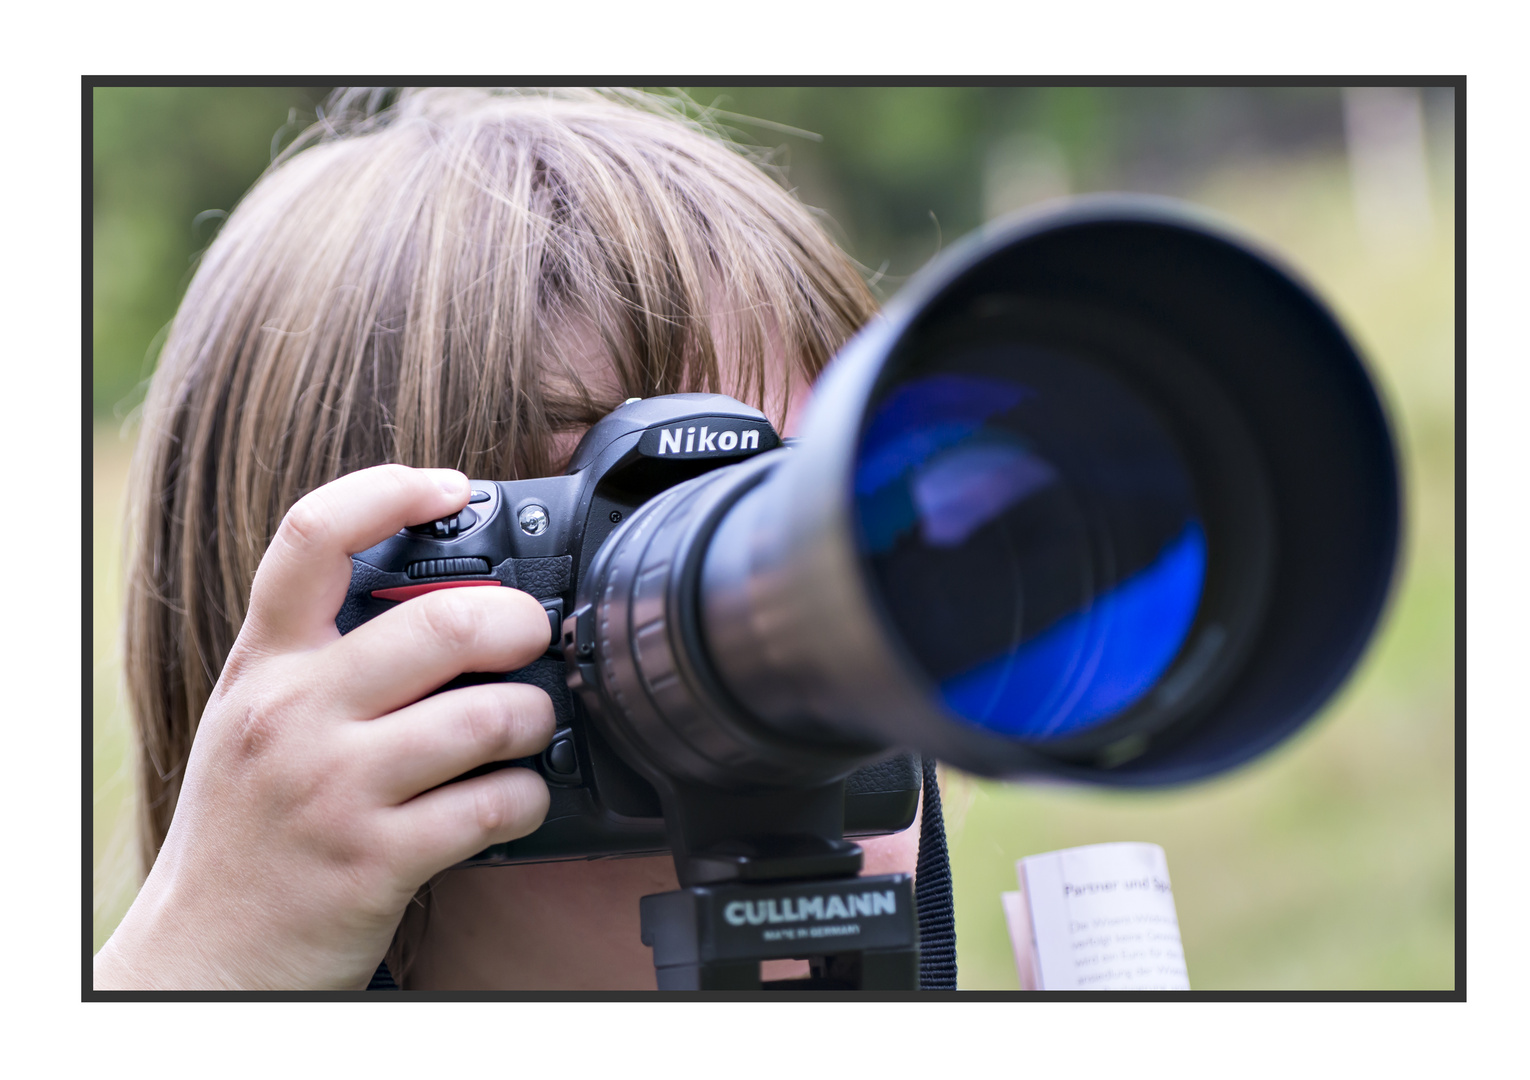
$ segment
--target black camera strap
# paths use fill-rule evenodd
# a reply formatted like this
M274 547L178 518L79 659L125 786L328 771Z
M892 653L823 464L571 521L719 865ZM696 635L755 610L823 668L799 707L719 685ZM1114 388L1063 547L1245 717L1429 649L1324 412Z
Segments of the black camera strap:
M935 760L927 756L921 756L923 799L919 846L915 885L915 900L918 913L920 948L920 990L957 990L957 968L952 881Z

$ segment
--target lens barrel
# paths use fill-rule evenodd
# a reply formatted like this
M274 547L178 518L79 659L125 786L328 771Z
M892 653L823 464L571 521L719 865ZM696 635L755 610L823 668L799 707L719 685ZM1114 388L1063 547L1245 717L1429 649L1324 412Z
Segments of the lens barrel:
M602 555L606 617L650 636L613 649L611 685L627 687L623 739L661 767L713 783L818 783L894 746L932 754L967 770L998 776L1048 775L1112 784L1171 784L1219 772L1259 754L1299 727L1330 697L1356 663L1378 619L1391 581L1399 536L1399 486L1388 422L1358 354L1328 310L1273 259L1181 203L1137 197L1091 197L1043 209L972 238L931 264L833 361L814 392L799 445L686 484L642 509Z

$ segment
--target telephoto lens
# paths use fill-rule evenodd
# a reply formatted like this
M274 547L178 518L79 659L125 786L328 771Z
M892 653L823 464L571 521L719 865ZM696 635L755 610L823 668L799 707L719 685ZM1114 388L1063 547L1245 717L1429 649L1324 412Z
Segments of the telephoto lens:
M1071 200L1000 225L953 248L920 273L824 373L795 445L688 481L645 503L608 541L579 585L579 604L599 625L593 709L611 741L650 773L720 788L822 785L901 747L992 777L1045 776L1120 785L1169 785L1221 772L1263 752L1307 721L1348 675L1373 631L1391 582L1399 536L1399 484L1386 416L1356 350L1323 304L1270 256L1190 208L1166 200L1119 196Z

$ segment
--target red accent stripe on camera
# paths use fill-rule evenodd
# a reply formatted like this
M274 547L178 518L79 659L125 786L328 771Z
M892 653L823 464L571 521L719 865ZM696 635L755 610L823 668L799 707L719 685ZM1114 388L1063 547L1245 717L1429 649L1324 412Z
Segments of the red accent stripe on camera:
M475 586L498 586L502 583L495 579L482 580L447 581L419 584L371 591L372 598L394 601L404 601L423 594L439 590Z

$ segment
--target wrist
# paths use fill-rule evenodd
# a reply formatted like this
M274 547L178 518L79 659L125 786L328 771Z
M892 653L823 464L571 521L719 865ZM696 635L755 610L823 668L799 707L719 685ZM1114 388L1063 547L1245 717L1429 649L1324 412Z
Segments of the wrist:
M177 911L164 873L152 872L117 928L93 960L93 987L98 990L151 990L238 989L237 981L228 979L225 972L209 961L199 943L202 937L190 912Z

